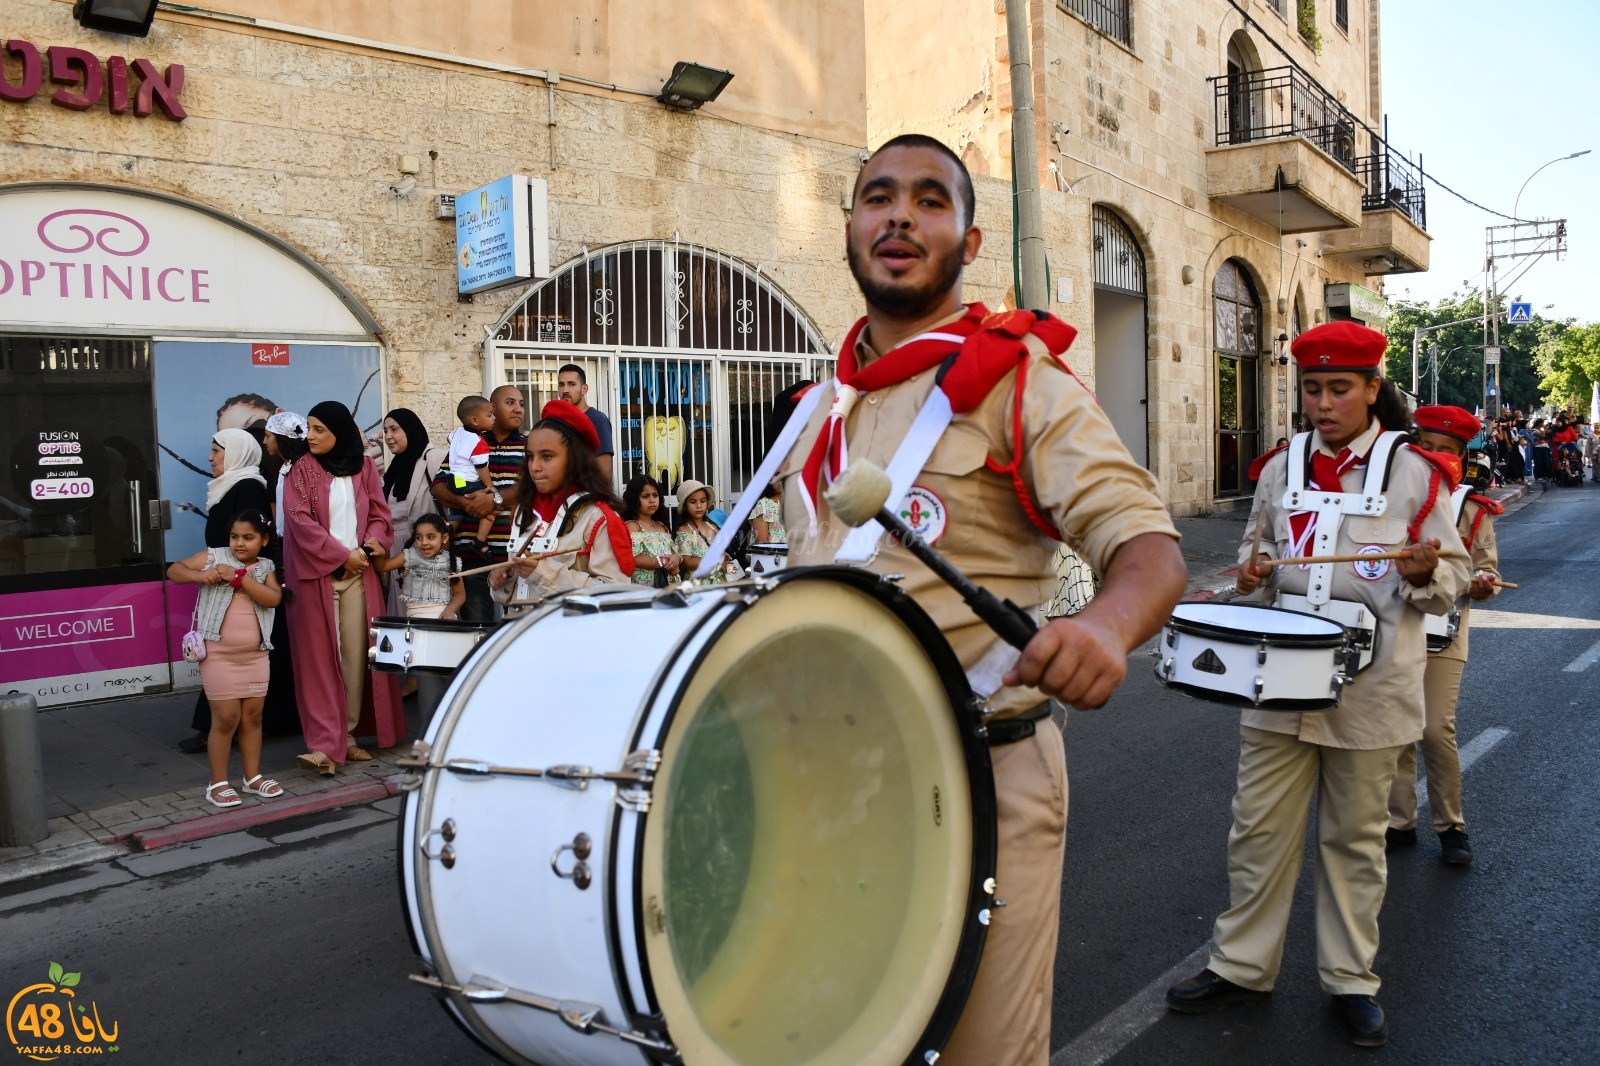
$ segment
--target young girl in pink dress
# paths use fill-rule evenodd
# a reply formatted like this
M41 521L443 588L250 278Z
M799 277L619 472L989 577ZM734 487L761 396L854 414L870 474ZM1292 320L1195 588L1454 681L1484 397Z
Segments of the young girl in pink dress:
M261 775L262 712L268 684L273 615L283 596L271 561L260 556L271 536L271 523L265 514L249 510L237 516L230 527L228 548L208 548L170 565L167 577L176 583L201 585L196 611L197 627L205 639L206 656L199 664L204 690L212 710L207 749L211 782L204 795L212 805L223 808L240 805L242 799L228 783L228 762L234 735L237 730L246 792L268 799L284 794L278 783Z

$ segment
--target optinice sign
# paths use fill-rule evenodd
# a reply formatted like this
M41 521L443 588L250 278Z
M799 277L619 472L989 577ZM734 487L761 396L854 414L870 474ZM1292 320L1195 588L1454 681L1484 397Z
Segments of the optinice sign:
M456 197L455 206L458 288L460 295L480 292L548 276L548 197L546 181L513 174Z

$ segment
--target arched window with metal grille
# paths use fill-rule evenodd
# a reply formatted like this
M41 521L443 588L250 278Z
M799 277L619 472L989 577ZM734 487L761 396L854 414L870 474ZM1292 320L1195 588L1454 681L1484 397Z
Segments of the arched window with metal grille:
M556 373L569 362L584 368L590 388L588 400L611 418L615 432L613 474L619 488L637 473L652 473L670 495L686 476L712 484L721 503L741 492L766 450L766 422L775 396L795 382L831 374L831 350L812 320L755 265L713 249L677 241L638 241L585 252L527 293L499 322L487 344L491 379L521 387L530 421L546 401L556 396Z

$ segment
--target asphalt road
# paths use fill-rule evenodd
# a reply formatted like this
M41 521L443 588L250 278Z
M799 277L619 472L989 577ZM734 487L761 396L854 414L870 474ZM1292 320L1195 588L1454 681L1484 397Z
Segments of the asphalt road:
M1408 1063L1555 1063L1596 1061L1596 988L1600 986L1600 899L1596 892L1600 664L1577 670L1600 637L1600 489L1592 485L1540 497L1500 523L1503 571L1522 586L1495 602L1498 626L1476 626L1459 719L1462 744L1478 743L1464 792L1477 862L1468 870L1442 866L1433 840L1392 856L1378 967L1393 1037L1384 1057ZM118 1063L480 1063L489 1061L405 975L414 968L394 879L394 823L378 810L313 816L212 841L195 848L5 887L0 893L0 992L44 980L50 960L83 974L79 993L120 1025ZM1200 969L1197 952L1226 901L1225 846L1237 748L1236 714L1161 690L1139 655L1128 682L1106 709L1071 716L1068 733L1071 800L1052 1066L1070 1063L1344 1063L1371 1057L1345 1043L1316 981L1308 863L1300 889L1280 983L1270 1004L1201 1018L1167 1015L1156 998L1168 979Z

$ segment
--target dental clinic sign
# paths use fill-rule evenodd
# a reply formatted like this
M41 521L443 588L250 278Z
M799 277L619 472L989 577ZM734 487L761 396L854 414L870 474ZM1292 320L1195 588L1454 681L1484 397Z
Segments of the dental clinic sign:
M43 184L0 187L0 326L6 329L67 326L148 331L229 331L278 338L285 330L285 309L292 308L296 333L350 335L352 310L287 247L217 214L167 198L88 185Z
M549 276L549 222L547 181L514 174L455 197L457 293L467 295Z
M89 110L105 99L110 113L148 117L157 110L170 120L182 121L187 115L179 100L186 68L178 64L169 65L163 74L148 59L111 56L103 61L85 49L55 44L43 50L26 40L8 39L0 47L0 100L13 103L27 103L40 94L47 81L57 87L50 94L50 102L68 110Z

